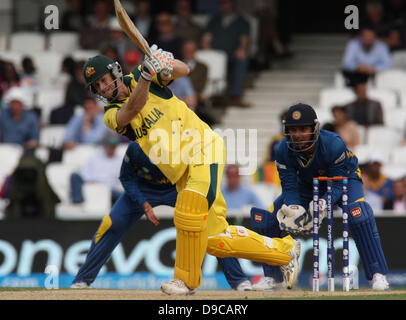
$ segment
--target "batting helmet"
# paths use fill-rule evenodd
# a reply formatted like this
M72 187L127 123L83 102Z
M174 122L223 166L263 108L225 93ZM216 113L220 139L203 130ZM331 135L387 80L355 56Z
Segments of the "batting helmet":
M90 88L93 93L97 94L96 90L93 88L92 84L106 74L110 72L113 78L114 83L115 82L123 77L122 69L119 63L114 61L108 57L103 55L98 55L87 60L83 67L83 74L86 84L86 88ZM114 95L118 94L115 91ZM116 87L117 90L117 84Z

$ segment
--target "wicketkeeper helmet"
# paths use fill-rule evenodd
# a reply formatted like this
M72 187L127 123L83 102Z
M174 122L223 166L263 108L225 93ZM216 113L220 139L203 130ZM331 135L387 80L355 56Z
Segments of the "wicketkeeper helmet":
M314 109L309 105L300 103L292 106L287 111L285 120L283 120L283 132L286 138L287 138L288 148L294 151L305 151L311 148L316 142L319 136L320 130L320 123L318 120L317 115ZM292 142L289 131L289 127L294 127L297 126L312 126L312 136L309 142L309 146L304 149L298 150Z

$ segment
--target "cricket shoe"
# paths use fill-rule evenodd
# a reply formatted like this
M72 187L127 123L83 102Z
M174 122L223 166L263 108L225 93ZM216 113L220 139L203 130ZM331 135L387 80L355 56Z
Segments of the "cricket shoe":
M75 289L83 289L90 288L90 286L85 282L75 282L77 283L73 283L70 288Z
M262 291L275 290L286 289L286 285L285 282L275 282L275 280L271 277L263 277L262 279L255 284L253 285L253 289L251 290L258 291Z
M186 284L180 279L174 279L169 282L169 283L161 285L161 291L166 294L171 295L191 295L195 293L195 290L192 290L186 286Z
M253 288L251 282L248 280L246 280L242 282L235 288L235 290L240 291L249 291L253 290Z
M300 255L301 249L301 244L300 240L294 240L294 245L292 249L289 253L292 257L291 260L288 265L284 266L281 266L281 270L283 274L284 280L286 284L287 289L292 289L296 283L299 272L299 264L298 260Z
M373 276L373 278L370 282L373 290L382 291L390 290L390 286L386 279L385 275L379 273L375 273Z

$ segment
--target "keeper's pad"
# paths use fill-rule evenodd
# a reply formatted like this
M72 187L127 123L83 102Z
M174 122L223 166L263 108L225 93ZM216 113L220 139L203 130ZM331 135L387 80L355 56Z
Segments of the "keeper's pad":
M355 242L364 267L367 279L370 281L375 273L387 274L388 268L381 244L379 235L372 209L368 203L363 201L353 203L348 206L349 212L349 226L352 233L352 236Z
M292 257L287 253L293 248L294 240L289 236L281 239L265 237L241 226L229 226L226 230L226 232L213 237L209 237L207 251L210 254L220 258L225 258L230 257L241 258L264 263L271 265L285 265L289 263Z
M279 223L277 219L275 214L269 211L254 207L250 211L251 220L251 224L254 230L260 234L270 237L280 237L280 232Z
M208 202L206 198L200 194L196 192L188 190L182 190L178 195L175 208L174 223L177 231L176 246L176 256L174 278L183 280L188 287L193 290L201 285L201 266L206 252L208 237L207 226Z

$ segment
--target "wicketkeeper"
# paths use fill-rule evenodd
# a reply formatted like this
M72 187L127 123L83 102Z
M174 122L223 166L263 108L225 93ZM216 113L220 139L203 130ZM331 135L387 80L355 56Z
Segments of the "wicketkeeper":
M312 218L313 204L312 200L313 192L313 177L324 176L348 176L348 203L350 231L355 242L362 261L366 276L374 290L389 290L389 285L385 276L388 270L372 208L365 200L361 176L357 158L345 145L342 139L335 133L321 129L315 110L311 106L304 104L297 104L290 107L283 123L284 136L277 149L275 162L278 169L282 187L282 193L267 210L252 207L251 214L251 220L255 230L264 235L271 237L279 237L282 231L298 234L303 232L311 234L313 226ZM271 289L279 282L283 280L279 269L264 265L264 279L256 288ZM322 184L320 188L321 197L319 203L320 222L327 215L326 195L326 186ZM332 201L333 205L341 205L342 181L334 181Z

